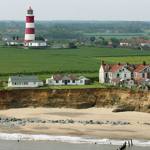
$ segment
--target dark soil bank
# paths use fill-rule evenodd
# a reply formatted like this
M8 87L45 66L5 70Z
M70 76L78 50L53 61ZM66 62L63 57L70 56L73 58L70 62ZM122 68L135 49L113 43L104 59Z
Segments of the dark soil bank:
M129 110L133 111L135 110L137 111L150 112L150 92L145 92L139 91L137 92L128 90L114 89L78 89L72 90L74 89L68 90L57 90L35 89L16 89L14 90L6 90L0 91L0 109L16 108L29 107L54 107L52 108L58 107L75 108L80 109L94 107L106 107L119 106L118 109L119 111L123 110L124 111Z

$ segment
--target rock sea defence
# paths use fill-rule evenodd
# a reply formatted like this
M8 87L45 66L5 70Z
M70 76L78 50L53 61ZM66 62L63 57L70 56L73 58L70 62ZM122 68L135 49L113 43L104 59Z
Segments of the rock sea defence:
M135 111L150 112L150 92L137 91L133 91L120 89L67 89L63 90L43 89L15 89L13 90L6 90L0 91L0 109L18 108L29 107L44 107L57 108L55 107L62 108L60 107L72 108L81 109L93 107L112 107L116 106L116 112L119 111Z

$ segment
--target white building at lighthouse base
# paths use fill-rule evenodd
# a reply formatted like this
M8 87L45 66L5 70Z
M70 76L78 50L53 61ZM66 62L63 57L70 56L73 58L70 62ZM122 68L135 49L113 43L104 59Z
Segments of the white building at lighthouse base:
M36 41L25 42L24 45L25 47L32 48L46 48L47 46L47 42L45 41L38 41L34 40Z

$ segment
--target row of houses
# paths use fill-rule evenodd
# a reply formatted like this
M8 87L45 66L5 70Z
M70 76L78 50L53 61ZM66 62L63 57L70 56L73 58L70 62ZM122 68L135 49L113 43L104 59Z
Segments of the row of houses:
M99 82L102 83L108 83L114 85L124 85L128 87L131 87L135 85L138 86L136 85L150 84L150 65L143 62L143 64L119 64L121 63L115 64L105 64L103 61L99 71Z
M61 85L59 86L64 85L85 85L90 83L90 80L87 78L83 76L78 76L80 77L73 75L54 75L50 78L46 79L45 83L43 81L39 80L37 76L21 75L17 76L13 76L9 77L8 82L8 87L11 88L35 88L44 86L45 84L51 86L54 85Z
M120 43L120 47L145 47L150 48L150 40L146 40L141 38L132 38L134 39L129 39L121 40Z
M116 85L123 86L130 88L136 86L136 87L141 86L142 88L142 86L150 88L150 65L143 62L143 64L120 64L122 63L114 64L105 64L103 61L102 63L99 70L99 82L103 84L106 83L116 86ZM40 80L39 80L37 76L24 75L14 76L10 76L8 80L8 87L11 88L32 88L41 87L46 85L53 86L73 85L83 85L90 84L90 80L87 78L83 76L77 76L72 74L68 75L64 75L58 74L57 75L53 75L49 78L47 78L44 82Z

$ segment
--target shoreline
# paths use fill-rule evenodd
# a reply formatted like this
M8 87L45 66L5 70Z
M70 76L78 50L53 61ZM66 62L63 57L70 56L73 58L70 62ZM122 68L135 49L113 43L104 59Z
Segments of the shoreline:
M40 134L39 135L35 134L28 134L14 133L8 134L10 133L0 133L0 140L3 141L19 141L17 142L24 141L31 141L36 142L43 141L58 142L72 144L86 144L103 145L120 146L124 144L125 141L129 141L127 140L123 140L109 139L105 138L103 139L99 139L90 137L82 138L84 137L70 136L55 136ZM142 147L150 147L150 140L142 140L133 139L133 146Z
M62 109L42 108L21 108L23 109L18 109L0 110L0 133L4 133L13 134L13 133L20 134L20 133L25 134L36 135L59 136L63 136L76 137L87 138L87 137L99 139L114 139L116 140L133 139L150 141L150 116L146 113L134 112L112 113L112 109L104 108L97 108L85 109L81 110L61 108Z

